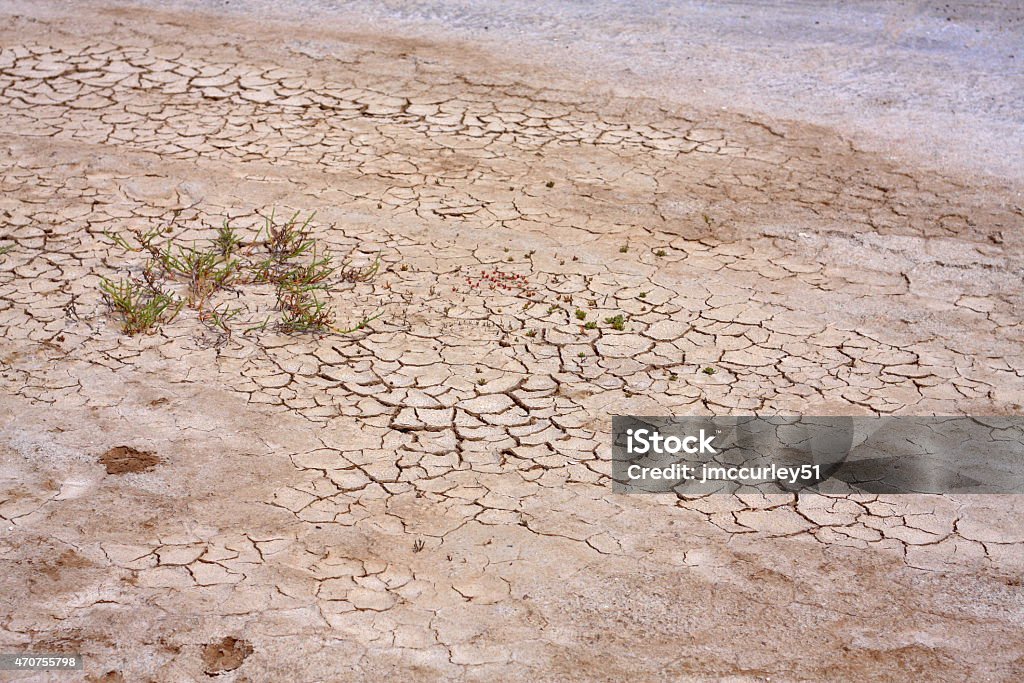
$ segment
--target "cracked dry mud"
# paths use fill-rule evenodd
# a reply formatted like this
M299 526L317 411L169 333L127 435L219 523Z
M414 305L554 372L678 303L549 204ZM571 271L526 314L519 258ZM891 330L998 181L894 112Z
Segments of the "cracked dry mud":
M82 652L89 680L217 680L468 679L873 678L1018 679L1024 670L1022 503L1018 497L880 496L665 497L612 495L609 479L611 414L1013 414L1024 401L1020 185L912 167L860 150L833 130L600 93L554 74L491 61L472 47L150 11L104 9L90 15L5 16L0 38L0 244L13 247L0 261L1 650ZM314 233L340 254L384 263L376 280L342 287L331 298L342 323L383 311L367 329L344 337L285 336L268 329L219 342L187 311L153 336L124 337L100 300L98 278L139 270L142 260L113 247L103 233L171 226L182 240L210 238L223 217L252 232L272 209L315 211ZM109 474L100 457L120 447L148 454L145 466ZM621 332L604 320L622 314Z

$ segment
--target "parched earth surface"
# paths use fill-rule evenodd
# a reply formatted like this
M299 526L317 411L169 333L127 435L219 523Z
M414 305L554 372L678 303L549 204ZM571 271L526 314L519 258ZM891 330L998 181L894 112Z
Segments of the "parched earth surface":
M1019 680L1024 673L1024 501L1014 496L713 496L697 500L612 494L608 476L612 414L1016 414L1024 402L1021 185L913 167L860 149L832 129L623 96L532 67L494 61L471 45L126 8L67 13L55 6L47 16L5 10L0 31L0 235L0 301L0 651L82 652L87 680L480 680L877 679ZM109 236L163 227L179 240L209 239L224 219L252 237L269 212L315 211L314 234L356 265L382 260L375 280L338 286L330 299L342 326L379 314L367 328L345 335L285 335L265 325L266 294L221 292L216 301L245 308L230 337L214 333L187 310L153 335L124 336L100 297L99 278L138 273L144 260L113 245Z

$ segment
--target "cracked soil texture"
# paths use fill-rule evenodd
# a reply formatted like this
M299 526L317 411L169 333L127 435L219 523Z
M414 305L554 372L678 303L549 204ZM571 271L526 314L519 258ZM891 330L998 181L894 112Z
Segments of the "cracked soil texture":
M611 414L1017 414L1024 403L1021 183L926 170L858 147L834 129L605 92L543 68L495 60L467 44L102 5L87 13L40 2L33 13L4 8L0 25L0 247L0 379L0 651L81 652L87 680L613 680L763 680L1019 680L1024 674L1024 501L1015 496L714 496L696 500L612 494L609 479ZM315 235L354 263L383 262L377 279L341 287L330 300L343 322L382 312L367 328L346 336L284 335L269 329L218 340L187 311L152 336L122 336L99 295L99 278L141 269L139 256L114 248L104 234L167 227L182 240L211 238L223 217L252 232L272 208L315 212Z

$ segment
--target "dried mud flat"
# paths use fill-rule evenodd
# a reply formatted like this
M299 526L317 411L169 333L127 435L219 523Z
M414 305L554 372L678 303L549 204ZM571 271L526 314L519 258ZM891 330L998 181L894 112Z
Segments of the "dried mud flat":
M53 8L44 18L6 11L0 35L0 244L0 362L0 651L81 651L87 680L402 680L731 679L1019 679L1024 673L1024 538L1019 497L713 497L694 501L612 495L608 479L610 414L769 413L1008 414L1024 404L1021 185L922 169L862 150L830 129L597 92L554 74L495 61L471 46L126 8L78 13ZM222 217L252 229L271 208L316 211L315 234L343 255L383 261L375 281L350 285L332 299L343 321L383 312L365 331L318 338L263 330L221 342L187 313L150 336L124 337L99 298L99 278L139 268L103 235L171 225L181 239L209 238ZM479 273L497 270L521 285L492 289Z

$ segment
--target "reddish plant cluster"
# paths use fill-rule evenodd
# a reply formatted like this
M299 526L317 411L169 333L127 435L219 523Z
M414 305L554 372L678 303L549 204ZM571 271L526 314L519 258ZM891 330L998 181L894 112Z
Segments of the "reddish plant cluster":
M536 292L530 285L526 276L521 274L505 272L498 269L494 269L490 271L481 270L479 277L467 276L464 280L471 290L481 290L487 288L508 293L517 293L529 297Z

